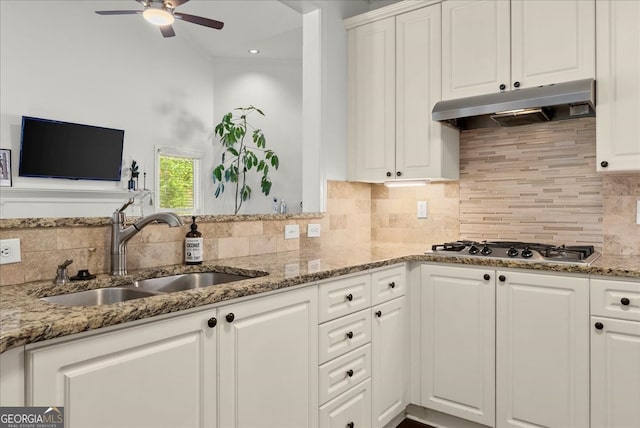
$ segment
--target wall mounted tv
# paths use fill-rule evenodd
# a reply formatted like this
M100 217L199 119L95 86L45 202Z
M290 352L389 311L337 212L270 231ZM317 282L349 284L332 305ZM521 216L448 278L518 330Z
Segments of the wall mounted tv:
M120 181L124 138L124 130L120 130L66 122L22 116L21 146L19 168L19 176L112 181Z

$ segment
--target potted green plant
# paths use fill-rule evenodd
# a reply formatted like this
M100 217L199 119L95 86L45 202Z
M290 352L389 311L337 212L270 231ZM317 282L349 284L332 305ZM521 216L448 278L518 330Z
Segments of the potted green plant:
M215 132L224 148L220 164L214 167L212 175L213 182L217 184L214 197L219 198L225 191L225 183L235 183L235 215L239 212L244 202L250 199L253 190L247 183L247 174L252 171L261 175L260 180L261 192L268 197L272 186L269 176L270 168L279 169L279 160L274 151L266 148L266 139L261 129L254 128L248 121L248 115L255 113L265 116L261 110L253 106L234 109L240 113L235 116L232 111L224 115L220 123L216 125ZM247 134L251 134L251 141L246 140Z

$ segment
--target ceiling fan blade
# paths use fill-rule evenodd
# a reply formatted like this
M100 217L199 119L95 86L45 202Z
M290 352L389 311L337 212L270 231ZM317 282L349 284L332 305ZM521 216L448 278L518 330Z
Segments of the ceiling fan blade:
M165 0L165 5L171 5L171 7L175 8L183 4L188 2L190 0Z
M218 29L223 29L224 23L220 21L192 15L176 12L175 11L174 16L177 19L211 28Z
M123 15L134 14L138 14L142 13L141 11L127 10L114 10L110 11L95 11L96 14L103 15Z
M175 33L171 25L166 25L164 26L159 26L161 32L163 36L163 37L167 38L168 37L174 37L175 35Z

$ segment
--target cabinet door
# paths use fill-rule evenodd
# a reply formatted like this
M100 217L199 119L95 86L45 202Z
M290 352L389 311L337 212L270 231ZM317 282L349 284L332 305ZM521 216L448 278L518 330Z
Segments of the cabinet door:
M318 408L318 379L317 375L318 349L317 287L307 287L302 289L231 305L220 308L219 353L219 419L221 427L264 427L293 428L317 426Z
M596 2L597 12L597 109L596 136L597 167L598 171L640 171L640 1L608 1L600 0Z
M348 32L348 132L349 150L348 155L349 179L355 181L383 181L395 176L395 30L394 17L360 26Z
M458 151L458 132L430 119L433 105L441 99L441 5L437 4L396 16L396 77L397 81L396 110L396 177L400 179L425 178L440 178L459 179Z
M597 317L591 317L591 426L599 428L613 428L636 427L640 426L640 360L640 322L623 321Z
M524 88L595 77L595 0L511 0L511 33L512 37L511 56L511 86Z
M495 283L493 271L486 269L444 266L425 265L421 266L422 303L422 406L493 427L495 400Z
M497 427L543 426L548 427L589 427L589 283L587 278L581 278L518 272L498 271L497 291L496 368Z
M408 314L408 307L406 297L401 297L372 308L372 384L373 394L372 398L373 420L373 427L383 427L395 417L403 412L408 403L409 371Z
M208 318L215 315L215 311L206 311L140 326L27 351L27 405L32 406L65 406L66 427L75 428L182 427L207 428L216 426L216 329L207 327Z
M442 3L442 99L450 99L499 92L501 85L505 85L505 89L509 89L510 75L510 2L499 0L468 0L466 1L446 1Z

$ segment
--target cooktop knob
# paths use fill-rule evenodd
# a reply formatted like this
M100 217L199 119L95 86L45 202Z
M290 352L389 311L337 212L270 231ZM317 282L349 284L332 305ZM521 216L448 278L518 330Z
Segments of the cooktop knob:
M474 255L478 253L479 251L478 247L472 244L468 251L469 254Z
M518 250L513 247L512 247L507 251L507 255L510 257L514 257L518 256L519 253Z
M485 245L481 250L481 254L485 255L485 256L490 254L492 253L492 249L488 246Z
M529 258L532 257L533 253L529 248L530 247L525 247L521 253L521 256L525 258Z

